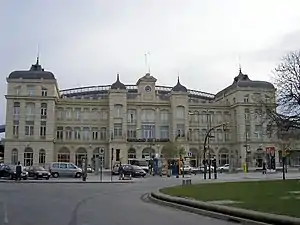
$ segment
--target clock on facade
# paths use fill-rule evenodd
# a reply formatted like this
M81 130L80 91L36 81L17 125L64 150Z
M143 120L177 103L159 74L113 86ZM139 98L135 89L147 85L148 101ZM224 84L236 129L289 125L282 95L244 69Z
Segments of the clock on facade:
M150 86L146 86L145 89L146 92L150 92L152 90Z

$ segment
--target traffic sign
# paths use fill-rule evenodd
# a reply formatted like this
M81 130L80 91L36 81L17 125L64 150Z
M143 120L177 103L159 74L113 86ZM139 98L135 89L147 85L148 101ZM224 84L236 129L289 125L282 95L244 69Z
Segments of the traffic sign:
M188 152L187 156L190 157L192 157L193 153L192 155L192 152Z

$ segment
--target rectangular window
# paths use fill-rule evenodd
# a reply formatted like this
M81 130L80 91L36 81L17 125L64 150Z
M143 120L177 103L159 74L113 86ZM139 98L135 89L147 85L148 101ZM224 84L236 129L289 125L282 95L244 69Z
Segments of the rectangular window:
M161 110L160 115L160 119L161 123L168 123L169 121L169 111L165 110Z
M137 130L136 126L128 126L127 129L128 129L127 132L127 138L132 139L132 138L136 138L136 130Z
M251 125L246 125L245 128L245 139L248 138L246 139L250 140L252 135L251 134Z
M102 140L106 140L107 138L107 131L105 127L102 127L100 130L100 139Z
M92 129L92 139L94 140L98 140L98 129L99 128L95 127L93 128Z
M177 124L177 137L185 137L185 125L183 124Z
M72 118L72 109L71 108L67 108L66 111L66 118L67 120L71 120Z
M75 128L74 131L74 137L76 140L80 140L81 138L80 132L81 132L80 128Z
M116 149L116 161L120 161L120 149Z
M143 124L142 127L142 138L151 139L151 138L155 138L155 125L153 124Z
M44 97L48 96L47 95L47 89L43 88L42 87L41 95Z
M34 96L35 94L35 86L32 86L28 85L27 88L27 94L30 96Z
M114 108L114 116L117 118L121 118L122 116L122 105L115 105Z
M57 134L56 138L59 140L62 140L63 138L63 127L57 127Z
M41 119L46 119L47 117L47 104L46 103L42 103L41 106Z
M160 129L160 138L163 139L169 139L169 126L161 126Z
M72 129L71 128L67 128L66 127L65 136L67 140L71 140L72 138Z
M88 127L84 127L83 130L83 140L89 140L89 135L90 129Z
M231 139L231 134L229 129L227 129L224 134L225 141L230 141Z
M255 130L254 134L257 139L262 139L262 125L255 125Z
M130 123L135 123L136 121L136 110L128 110L127 117L127 122Z
M17 120L18 121L13 121L13 136L18 137L19 135L19 121Z
M19 102L15 102L14 104L13 113L13 120L20 120L20 103Z
M90 109L88 108L84 108L83 113L83 120L89 120L90 118L90 114L89 116L90 112Z
M21 95L21 87L16 87L15 89L15 93L17 96Z
M122 138L122 124L120 123L115 123L114 126L114 135L113 133L114 138Z
M34 134L34 121L26 121L25 128L25 136L33 136Z
M81 109L80 108L76 108L75 111L75 120L81 120Z
M45 138L46 136L46 121L41 121L40 130L40 138Z
M194 139L195 141L199 141L200 139L200 130L198 129L194 129L193 133L194 131Z
M28 103L26 106L26 120L29 121L34 121L35 111L35 104L33 103Z
M217 129L217 140L219 141L223 141L223 134L222 129Z

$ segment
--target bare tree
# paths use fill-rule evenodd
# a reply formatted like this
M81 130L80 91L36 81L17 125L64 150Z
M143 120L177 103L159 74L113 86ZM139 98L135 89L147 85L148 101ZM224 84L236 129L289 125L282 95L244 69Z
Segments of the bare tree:
M177 158L178 157L181 155L183 156L185 155L185 151L183 147L179 146L178 143L174 142L169 142L165 144L162 149L162 154L165 159Z
M300 50L298 51L290 52L282 58L280 63L277 66L274 71L274 82L276 89L276 102L262 102L263 109L265 116L264 120L267 124L267 132L272 132L276 126L276 130L285 131L292 129L300 129Z

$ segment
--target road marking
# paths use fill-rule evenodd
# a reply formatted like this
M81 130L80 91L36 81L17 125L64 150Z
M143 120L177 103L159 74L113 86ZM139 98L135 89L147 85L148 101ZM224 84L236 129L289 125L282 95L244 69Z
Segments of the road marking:
M7 207L5 203L3 203L3 210L4 216L3 225L7 225L9 222L8 218Z

